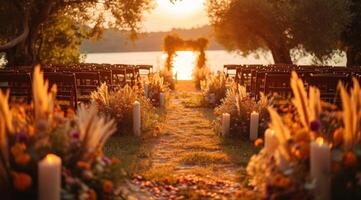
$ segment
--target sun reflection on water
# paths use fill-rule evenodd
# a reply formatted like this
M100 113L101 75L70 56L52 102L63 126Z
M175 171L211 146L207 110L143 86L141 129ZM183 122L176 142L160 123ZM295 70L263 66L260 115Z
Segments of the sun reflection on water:
M191 51L178 51L175 56L173 62L173 72L178 75L177 76L178 80L192 80L192 74L193 70L195 67L197 56L195 52Z

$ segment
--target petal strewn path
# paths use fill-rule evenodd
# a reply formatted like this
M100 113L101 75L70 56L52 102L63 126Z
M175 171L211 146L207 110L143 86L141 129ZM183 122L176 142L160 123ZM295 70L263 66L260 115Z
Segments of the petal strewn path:
M224 139L218 136L213 129L213 122L215 118L213 114L213 109L201 107L199 100L202 94L194 89L192 82L186 81L177 84L177 90L171 93L165 116L161 126L159 136L150 138L146 137L140 140L136 140L132 137L126 141L122 137L112 140L108 152L111 156L116 156L125 161L125 167L130 168L129 172L135 174L131 182L132 188L141 193L144 192L148 195L147 199L235 199L248 196L249 190L244 184L246 181L245 168L250 157L256 150L250 142L235 138Z

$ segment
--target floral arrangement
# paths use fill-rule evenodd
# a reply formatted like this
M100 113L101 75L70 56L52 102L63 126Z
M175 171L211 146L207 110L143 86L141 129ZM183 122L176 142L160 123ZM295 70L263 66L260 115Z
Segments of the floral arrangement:
M361 134L360 130L361 120L361 90L357 80L353 79L353 87L349 94L341 82L339 87L342 104L342 110L338 110L336 106L320 101L320 91L314 87L309 87L308 96L302 80L293 71L291 82L294 98L286 105L281 113L270 106L269 110L271 118L270 129L272 133L265 137L265 148L258 154L252 157L247 167L247 171L251 178L250 183L258 193L267 199L361 199ZM318 153L324 155L318 157Z
M220 74L209 76L207 80L203 81L201 81L201 89L203 92L204 100L206 105L214 107L220 104L221 104L222 100L226 97L227 87L227 80L226 76L222 73L218 73Z
M195 83L195 85L197 89L201 89L201 86L202 82L206 81L207 79L210 75L210 71L208 67L206 66L202 66L204 67L195 67L195 68L192 75L193 77L193 79Z
M143 92L136 87L132 88L127 85L123 88L119 88L111 92L108 87L104 82L98 89L91 94L91 101L94 102L98 109L100 114L104 116L109 116L116 120L118 128L118 131L122 131L123 133L127 133L131 132L132 127L128 124L132 124L133 118L133 102L138 101L141 105L141 122L143 131L147 131L152 130L157 123L159 118L157 111L152 104L149 99L145 97Z
M151 101L154 106L160 106L160 93L162 93L165 95L165 99L167 97L169 93L169 89L164 83L164 79L157 73L149 77L148 82L148 93L147 95L148 97Z
M260 129L262 133L268 125L268 121L269 117L268 113L267 108L270 102L266 96L261 93L261 99L257 102L247 94L246 88L244 86L233 84L231 88L227 90L226 97L223 99L222 104L215 108L215 115L220 118L223 113L228 113L231 115L230 126L230 132L234 134L239 133L245 133L243 134L249 133L250 117L251 114L254 110L260 114ZM217 123L216 127L221 127L220 121L222 120L217 120L218 125Z
M38 163L49 154L55 154L61 158L62 178L62 199L82 199L111 198L116 196L115 191L116 182L115 178L119 171L115 160L111 160L102 153L102 148L107 139L117 130L114 121L98 116L95 105L81 106L76 115L72 110L68 110L66 114L56 106L56 96L57 90L55 84L48 93L48 82L44 80L39 65L34 69L33 80L33 101L31 105L8 104L9 92L4 94L0 92L0 189L5 199L36 199L38 195Z
M164 84L172 90L176 89L175 88L175 83L174 76L172 70L168 70L167 68L162 68L164 69L160 70L159 74L162 79L163 77L163 80Z

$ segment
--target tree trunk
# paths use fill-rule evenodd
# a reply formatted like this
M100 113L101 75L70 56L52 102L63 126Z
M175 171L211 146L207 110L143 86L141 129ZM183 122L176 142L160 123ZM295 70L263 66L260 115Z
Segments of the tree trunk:
M275 64L293 64L290 53L290 50L282 45L281 46L275 45L270 45L269 47L271 51L274 61Z
M361 51L358 51L351 47L350 47L346 50L347 58L347 62L346 66L349 67L357 66L361 66Z

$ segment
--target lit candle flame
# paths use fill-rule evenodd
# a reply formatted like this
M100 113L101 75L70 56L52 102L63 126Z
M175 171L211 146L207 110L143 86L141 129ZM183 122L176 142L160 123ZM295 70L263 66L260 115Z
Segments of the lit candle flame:
M53 163L57 158L57 156L53 154L48 154L45 159L50 163Z
M321 137L320 137L316 139L316 143L321 146L322 145L324 144L324 139Z

